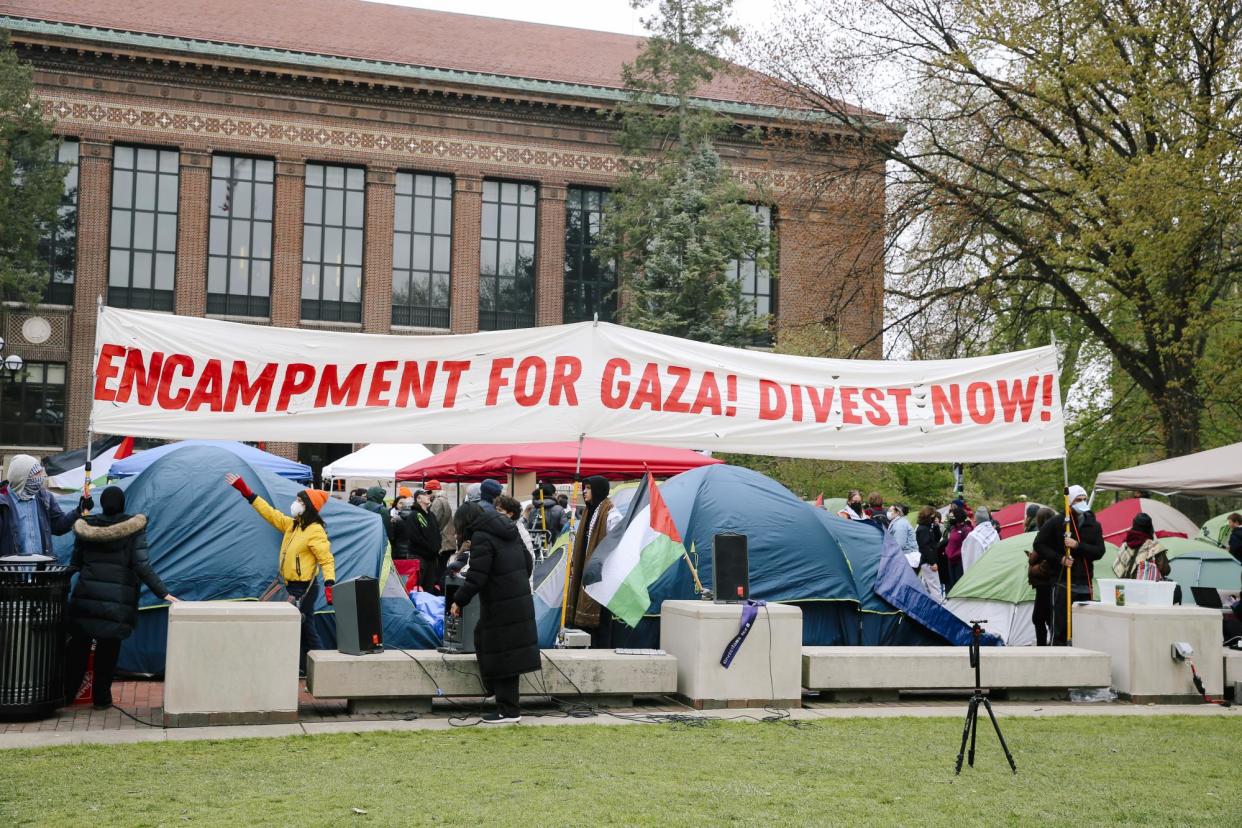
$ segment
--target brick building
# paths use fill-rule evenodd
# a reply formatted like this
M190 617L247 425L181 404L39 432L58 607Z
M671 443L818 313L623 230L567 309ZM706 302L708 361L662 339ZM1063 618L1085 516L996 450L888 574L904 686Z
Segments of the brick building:
M112 305L263 324L411 335L548 325L616 314L615 283L590 252L603 198L622 168L608 115L621 97L621 65L637 56L642 40L628 36L422 10L351 0L211 0L0 0L0 26L35 69L37 92L62 141L61 159L70 165L60 233L46 244L53 281L36 311L9 303L4 312L6 351L22 355L29 367L0 388L0 451L45 454L84 443L88 412L96 297ZM744 74L718 78L699 91L700 103L733 116L739 130L719 147L779 240L778 274L755 273L754 262L738 262L737 275L761 312L772 312L775 334L822 319L829 299L847 277L866 297L838 326L853 339L869 335L880 324L882 187L807 208L796 182L807 157L787 162L742 130L789 128L769 94ZM276 445L268 448L318 464L349 447ZM857 153L844 136L822 126L824 155ZM856 265L848 275L825 266L825 249Z

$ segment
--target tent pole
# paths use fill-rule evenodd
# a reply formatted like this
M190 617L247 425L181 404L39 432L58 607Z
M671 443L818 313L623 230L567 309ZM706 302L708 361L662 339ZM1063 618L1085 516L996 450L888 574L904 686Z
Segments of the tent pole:
M1070 546L1068 542L1071 538L1072 520L1071 506L1069 496L1068 451L1063 456L1064 499L1065 503L1065 557L1072 558ZM1066 646L1072 646L1072 565L1066 568L1066 588L1067 592L1066 603L1066 629L1067 635Z
M82 491L82 497L89 498L91 489L92 473L93 415L88 417L85 463L84 468L84 479ZM98 329L99 320L104 308L102 293L97 298L97 309L96 329ZM92 366L98 363L97 354L92 360ZM94 367L92 367L92 387L94 380Z
M560 631L558 635L558 645L563 643L569 593L569 585L572 573L573 555L578 529L578 523L576 515L577 498L581 488L581 460L585 433L581 433L578 439L578 448L574 479L571 489L570 508L570 537L566 547L566 565L562 599Z

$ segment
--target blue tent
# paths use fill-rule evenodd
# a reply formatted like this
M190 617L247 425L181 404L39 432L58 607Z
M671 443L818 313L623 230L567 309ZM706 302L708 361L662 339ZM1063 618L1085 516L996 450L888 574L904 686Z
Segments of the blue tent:
M231 451L214 445L181 445L178 450L165 452L143 471L116 484L126 491L127 512L147 514L152 564L170 590L182 600L256 600L276 579L281 535L265 521L222 479L227 472L241 473L255 492L282 510L294 499L302 486L250 464ZM388 582L391 566L384 523L380 516L330 498L322 510L335 560L338 581L365 575L380 579L385 585L381 606L385 644L398 648L433 648L441 642L394 579ZM154 674L163 672L167 623L166 608L143 586L138 627L122 648L119 667L125 671ZM316 613L325 646L335 646L334 612L321 599ZM57 557L67 563L72 551L72 533L56 540Z
M225 450L237 456L252 468L291 480L305 482L312 480L313 474L309 466L261 450L240 442L230 441L186 440L167 444L137 453L113 464L109 471L109 477L119 479L138 475L156 462L172 453L193 447L211 447Z
M946 631L956 636L965 626L947 613L936 613L906 595L896 607L875 592L878 584L887 579L902 583L902 569L910 569L899 555L885 555L885 536L875 525L848 521L809 506L782 485L760 473L741 467L714 465L685 472L666 481L660 489L686 545L697 558L696 567L705 586L712 587L711 547L715 533L734 532L748 535L751 598L797 604L803 611L803 643L807 645L858 645L944 643ZM658 645L659 608L664 600L695 598L689 567L679 561L651 587L652 603L644 620L633 630L615 621L614 638L618 646L651 647ZM918 609L917 624L908 610Z

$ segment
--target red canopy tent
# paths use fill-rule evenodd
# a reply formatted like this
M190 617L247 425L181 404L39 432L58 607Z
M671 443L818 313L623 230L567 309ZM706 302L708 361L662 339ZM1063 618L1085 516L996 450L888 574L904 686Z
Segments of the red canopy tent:
M401 480L422 480L431 479L473 482L491 477L501 479L511 474L536 473L540 479L552 482L566 482L574 479L579 457L579 441L512 444L462 444L398 470L397 478ZM649 469L656 477L668 477L690 469L723 462L694 451L587 438L581 442L581 473L583 477L597 475L614 480L634 479L642 476Z

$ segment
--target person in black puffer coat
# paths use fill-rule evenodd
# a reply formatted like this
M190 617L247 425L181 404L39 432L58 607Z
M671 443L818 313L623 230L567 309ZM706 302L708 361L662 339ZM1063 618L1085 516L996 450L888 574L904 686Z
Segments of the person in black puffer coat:
M146 535L147 518L142 514L130 515L125 512L124 492L116 487L107 487L100 496L103 514L85 516L73 525L76 540L69 569L79 576L68 605L70 636L66 651L65 688L66 704L76 696L84 678L93 641L95 645L93 700L95 709L106 709L112 705L111 686L122 641L130 635L136 625L141 581L161 600L176 602L149 563Z
M479 504L465 503L453 517L459 543L470 542L469 566L465 573L466 583L457 589L450 611L454 616L476 596L481 600L480 617L475 633L476 653L485 688L495 693L498 710L481 717L484 723L515 723L520 721L518 682L521 674L541 670L541 661L530 582L531 564L513 520L494 511L484 511Z

